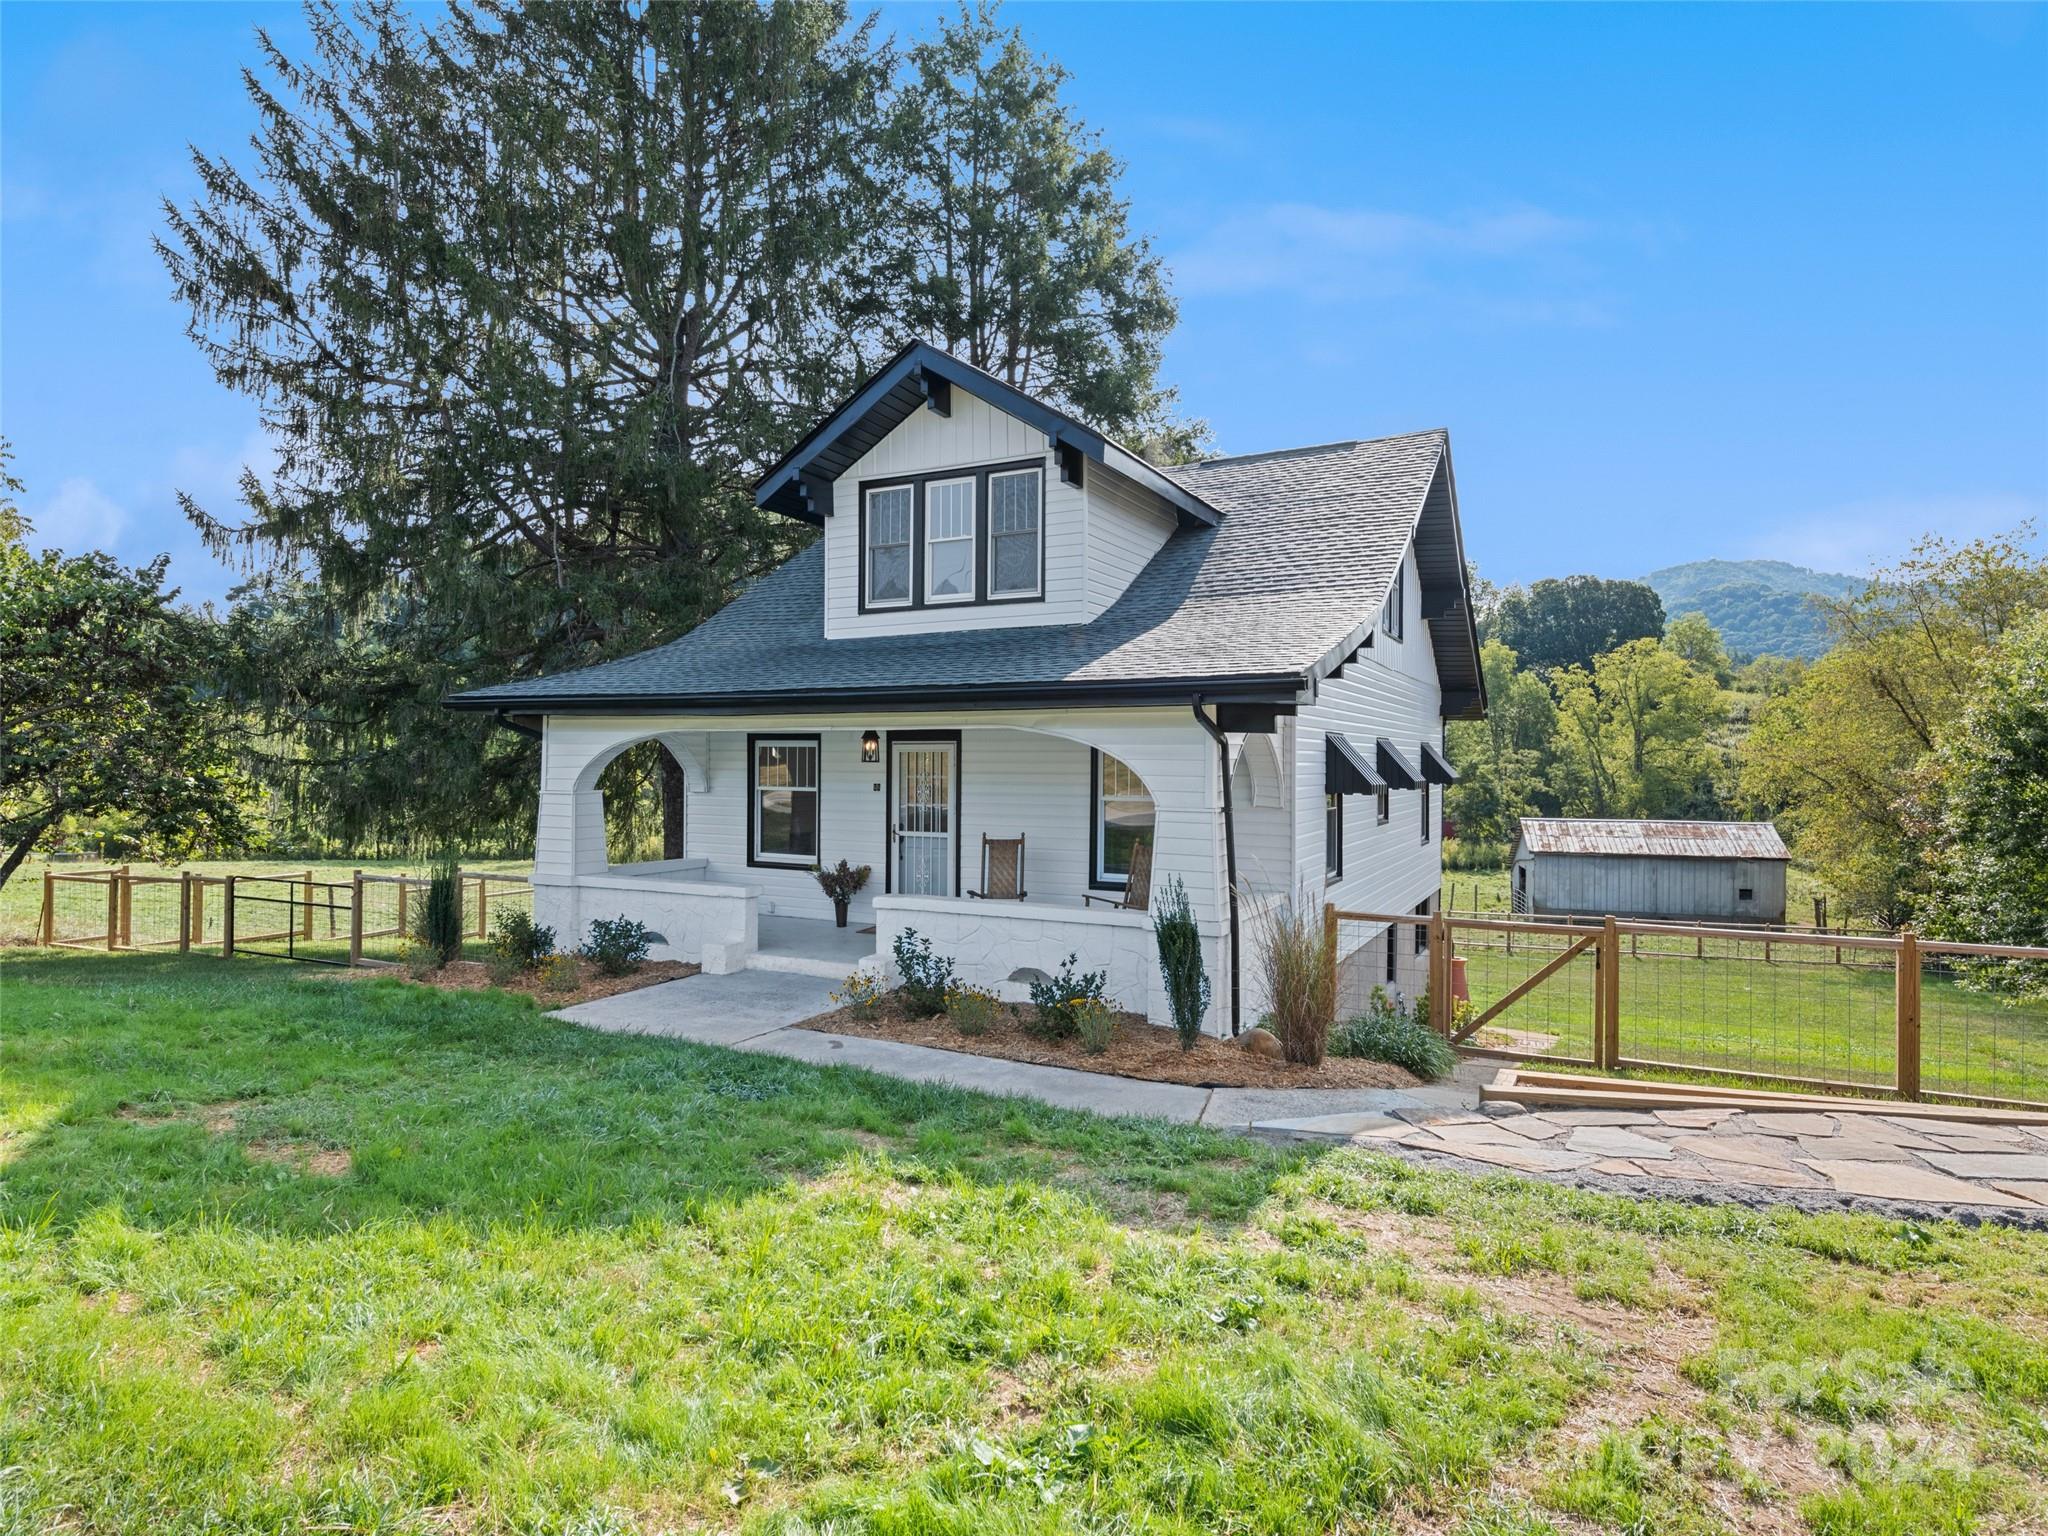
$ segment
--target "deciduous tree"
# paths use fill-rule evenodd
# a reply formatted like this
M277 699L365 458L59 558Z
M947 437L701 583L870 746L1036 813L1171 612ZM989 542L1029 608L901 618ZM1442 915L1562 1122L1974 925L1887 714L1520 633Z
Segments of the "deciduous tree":
M1712 755L1707 732L1720 719L1719 689L1656 639L1637 639L1597 657L1591 669L1569 666L1552 675L1558 722L1558 785L1568 812L1596 816L1661 817L1701 812L1711 800Z
M1487 637L1500 640L1519 655L1523 665L1543 672L1566 666L1591 667L1594 657L1637 639L1662 637L1666 620L1657 592L1642 583L1576 575L1564 578L1539 580L1525 589L1513 585L1502 592L1487 618Z

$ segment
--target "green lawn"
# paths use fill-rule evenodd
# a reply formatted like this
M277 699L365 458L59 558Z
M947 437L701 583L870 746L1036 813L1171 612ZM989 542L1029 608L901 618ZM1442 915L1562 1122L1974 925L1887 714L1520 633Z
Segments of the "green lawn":
M312 974L274 962L10 953L0 972L0 1532L995 1532L1774 1531L1925 1533L2040 1529L2048 1468L2048 1239L2000 1230L1635 1202L1502 1178L1470 1181L1350 1150L1315 1157L1152 1122L1117 1122L659 1041L603 1037L547 1021L522 1000Z

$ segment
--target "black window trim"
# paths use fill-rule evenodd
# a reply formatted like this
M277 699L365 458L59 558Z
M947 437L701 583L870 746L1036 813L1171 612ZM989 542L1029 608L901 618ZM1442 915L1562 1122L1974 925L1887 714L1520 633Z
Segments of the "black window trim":
M1405 576L1407 559L1405 551L1395 573L1394 579L1383 605L1380 630L1387 638L1397 642L1405 641Z
M746 862L751 867L782 870L810 870L820 862L824 843L823 814L823 789L825 766L821 734L815 733L772 731L747 734L746 803ZM763 743L774 745L786 743L809 744L817 750L818 783L813 792L817 797L817 851L810 856L761 857L757 855L759 797L757 747Z
M1391 819L1391 789L1383 785L1375 791L1375 803L1376 825L1388 825Z
M1421 813L1420 844L1425 847L1431 843L1431 804L1432 800L1431 785L1428 780L1422 780L1418 786Z
M861 614L975 609L1046 601L1049 578L1047 563L1048 488L1050 483L1044 455L1032 458L865 479L857 485L857 612ZM926 487L929 483L971 479L975 482L975 588L971 599L948 598L925 600ZM989 592L993 569L989 497L990 476L1027 471L1037 472L1039 492L1038 579L1036 592L1001 595ZM870 603L866 586L868 506L870 492L902 486L912 487L910 601Z
M1099 748L1090 747L1089 796L1087 806L1089 833L1088 866L1088 885L1091 890L1111 892L1128 890L1128 876L1102 875L1101 836L1103 819L1102 760L1105 755ZM1154 851L1156 860L1157 806L1154 798ZM1146 790L1148 797L1152 794L1148 784Z
M1343 795L1326 793L1324 810L1325 848L1325 882L1333 883L1343 880L1344 830ZM1333 813L1336 825L1333 839L1330 825Z

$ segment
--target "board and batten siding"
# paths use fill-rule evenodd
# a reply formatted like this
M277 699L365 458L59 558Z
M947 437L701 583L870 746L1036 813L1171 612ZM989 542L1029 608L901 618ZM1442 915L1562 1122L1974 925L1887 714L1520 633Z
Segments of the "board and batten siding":
M1148 492L1112 471L1090 462L1084 474L1084 493L1087 509L1086 567L1087 617L1091 621L1112 606L1173 533L1178 523L1174 514Z
M1511 877L1519 885L1526 869L1531 913L1609 915L1626 918L1718 921L1776 924L1786 921L1787 863L1780 860L1604 854L1533 854L1519 850ZM1744 888L1752 891L1749 901L1739 898Z
M1404 913L1436 895L1441 885L1441 786L1432 786L1430 838L1423 842L1419 790L1392 790L1388 823L1378 824L1373 796L1348 796L1344 798L1342 876L1336 881L1325 880L1324 818L1325 736L1332 732L1347 735L1370 759L1377 738L1385 736L1419 769L1419 743L1442 744L1441 696L1426 622L1418 617L1421 596L1412 557L1404 557L1401 577L1405 587L1405 638L1397 641L1383 634L1335 676L1321 680L1316 700L1300 709L1294 731L1296 885L1345 910ZM1376 930L1349 923L1341 930L1347 950L1371 941Z
M910 415L835 481L832 514L826 521L824 626L828 638L1086 622L1086 504L1081 489L1060 481L1044 433L961 390L955 390L950 417L919 409ZM957 604L861 613L860 504L861 482L1027 460L1038 462L1044 472L1042 600L981 605Z

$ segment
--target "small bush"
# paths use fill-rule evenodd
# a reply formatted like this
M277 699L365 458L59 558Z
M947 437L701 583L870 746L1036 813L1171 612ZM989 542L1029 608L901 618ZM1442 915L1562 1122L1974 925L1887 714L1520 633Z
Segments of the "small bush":
M1176 1032L1182 1051L1191 1051L1200 1039L1203 1020L1209 1006L1211 991L1203 959L1202 942L1183 882L1177 875L1166 881L1155 907L1154 926L1162 977Z
M839 989L829 995L832 1001L845 1009L857 1020L871 1020L876 1016L880 1002L886 991L880 978L867 971L855 971L848 976Z
M654 936L645 925L622 915L612 919L596 919L591 924L589 938L580 952L606 976L623 976L635 971L646 961Z
M1056 1040L1072 1038L1079 1032L1080 1022L1075 1012L1077 1005L1086 1000L1104 1002L1106 979L1102 971L1077 972L1078 955L1071 952L1065 959L1061 972L1045 980L1032 982L1030 992L1036 1013L1032 1029L1044 1038Z
M566 952L551 955L539 965L538 971L541 990L549 995L564 995L575 992L581 984L581 966L577 956Z
M528 913L515 910L500 910L493 924L492 959L494 970L501 964L517 971L535 971L555 950L555 934L551 927L536 925Z
M1003 1005L998 997L987 989L967 984L957 984L945 996L945 1011L962 1035L973 1037L984 1035L997 1017Z
M1319 904L1308 891L1265 908L1255 929L1257 959L1271 1003L1271 1029L1281 1042L1286 1061L1318 1066L1325 1056L1334 1013L1334 956Z
M458 862L452 853L442 859L433 870L417 922L415 936L434 957L437 965L444 966L459 957L463 946L462 895Z
M1397 1002L1380 987L1373 988L1365 1011L1336 1027L1329 1043L1334 1054L1386 1062L1400 1067L1426 1082L1449 1076L1459 1060L1453 1048L1423 1022L1422 1005L1411 1011Z
M440 955L415 934L400 936L398 950L398 962L408 977L415 980L422 980L442 967Z
M1107 1050L1116 1029L1117 1015L1113 1006L1105 1000L1094 997L1081 997L1071 1005L1075 1031L1083 1051L1089 1054L1100 1054Z
M945 1011L947 993L953 981L953 964L951 960L934 954L930 941L907 927L894 940L892 948L901 979L900 989L905 1006L914 1016L929 1017Z

